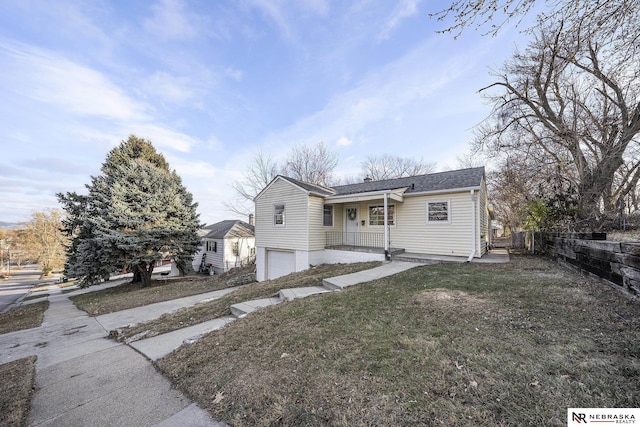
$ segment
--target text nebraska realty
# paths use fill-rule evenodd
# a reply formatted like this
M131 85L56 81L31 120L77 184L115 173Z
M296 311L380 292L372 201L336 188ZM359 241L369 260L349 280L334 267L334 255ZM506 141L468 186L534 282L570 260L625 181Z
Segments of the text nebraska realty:
M635 424L636 419L634 414L589 414L579 413L573 412L572 417L573 421L579 423L598 422L603 423L628 424Z

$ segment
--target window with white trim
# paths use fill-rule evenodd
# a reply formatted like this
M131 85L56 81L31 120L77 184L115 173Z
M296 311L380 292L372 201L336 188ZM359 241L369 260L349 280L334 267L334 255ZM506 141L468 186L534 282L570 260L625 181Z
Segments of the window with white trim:
M369 207L369 226L384 226L384 205L373 205ZM393 226L395 225L395 205L391 204L387 206L387 221L388 225Z
M216 241L208 240L206 242L206 251L209 252L217 252L217 243Z
M450 204L449 200L436 200L432 201L427 201L427 223L450 223Z
M273 216L274 220L274 225L279 226L284 226L285 224L285 205L283 204L277 204L275 205L274 206L274 212Z
M232 243L232 254L235 256L239 256L239 242L237 241L233 242Z
M325 204L324 206L323 204L323 226L333 227L333 205L329 205Z

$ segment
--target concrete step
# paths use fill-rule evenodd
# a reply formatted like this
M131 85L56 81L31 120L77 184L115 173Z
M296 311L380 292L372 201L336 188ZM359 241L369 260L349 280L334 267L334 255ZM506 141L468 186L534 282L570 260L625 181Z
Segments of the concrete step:
M278 297L273 297L271 298L267 298L248 301L243 302L234 304L230 307L231 312L235 317L240 318L245 316L250 313L255 311L261 308L270 306L278 304L284 301Z
M231 316L225 316L220 318L215 319L157 336L129 343L129 345L143 354L151 360L157 360L167 355L184 344L191 344L207 333L218 330L237 319Z
M392 257L392 260L395 261L411 262L416 263L428 265L431 264L444 262L439 260L427 259L418 257L404 256L398 256L396 257Z
M426 264L426 265L438 263L461 263L466 262L467 258L466 257L450 256L433 255L412 253L403 253L392 257L393 262L394 261L411 262L415 263Z
M290 301L295 299L304 298L308 296L329 292L332 291L324 287L315 286L313 287L293 288L280 290L279 295L280 298L285 301Z
M323 279L322 282L323 287L330 291L333 291L342 290L345 286L335 281L332 281L330 277L329 279Z

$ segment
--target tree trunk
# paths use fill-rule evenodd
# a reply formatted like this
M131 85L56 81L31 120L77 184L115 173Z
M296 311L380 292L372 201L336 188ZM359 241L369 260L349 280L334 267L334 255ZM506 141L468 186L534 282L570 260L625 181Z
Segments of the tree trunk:
M136 267L133 272L133 276L132 283L140 283L142 280L141 274L139 270Z
M154 266L154 262L150 262L149 264L143 262L136 265L136 270L139 274L142 284L143 289L151 285L151 276L153 272Z
M195 273L193 266L191 262L187 262L183 259L175 260L176 264L177 269L178 268L180 276L184 276Z

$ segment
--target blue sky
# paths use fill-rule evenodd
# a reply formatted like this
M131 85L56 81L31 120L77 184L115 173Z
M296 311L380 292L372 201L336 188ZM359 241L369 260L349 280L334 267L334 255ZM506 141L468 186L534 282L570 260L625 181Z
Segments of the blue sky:
M339 153L338 176L358 176L361 163L368 155L394 154L437 162L437 170L456 168L456 158L468 152L473 128L491 112L476 91L494 80L489 73L510 56L516 42L525 39L518 28L506 28L496 38L468 29L460 39L434 33L445 25L429 19L428 14L446 6L446 2L365 0L247 0L243 1L173 0L133 1L9 0L0 2L0 222L28 221L33 212L58 207L55 192L82 191L92 175L97 175L108 151L132 133L151 140L158 151L162 152L198 202L201 221L208 223L236 217L223 206L234 197L231 183L241 176L256 149L280 158L295 144L323 142Z

